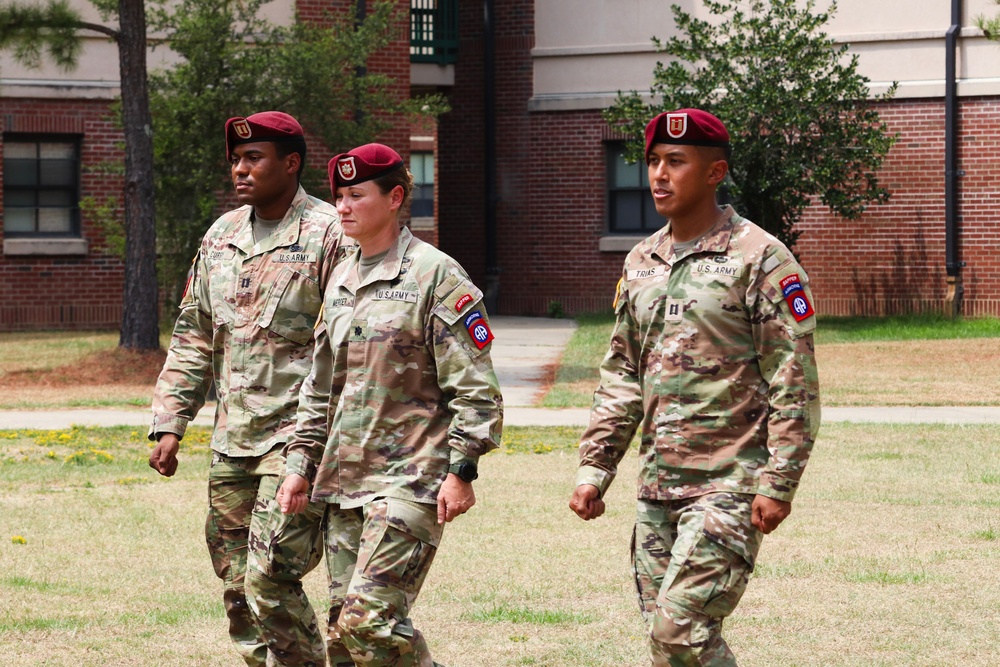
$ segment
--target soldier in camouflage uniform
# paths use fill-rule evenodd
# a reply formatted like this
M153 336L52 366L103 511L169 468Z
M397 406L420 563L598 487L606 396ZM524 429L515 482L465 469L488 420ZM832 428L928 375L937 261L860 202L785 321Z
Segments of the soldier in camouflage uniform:
M641 610L649 628L650 654L653 666L736 666L735 658L721 635L722 620L733 611L746 588L763 535L773 531L789 512L819 426L818 384L812 334L816 323L806 274L781 242L729 208L716 205L715 190L728 171L729 136L720 120L702 110L686 109L657 116L646 127L646 154L650 186L658 212L668 219L665 227L637 245L627 256L615 300L616 323L592 408L590 424L582 437L577 484L569 506L586 521L604 513L603 497L637 428L641 426L637 519L632 543L633 567Z
M440 543L444 523L467 511L476 502L472 486L479 457L499 444L503 404L489 352L492 337L480 292L454 260L399 226L398 217L411 195L412 178L397 153L384 145L368 144L330 161L331 184L346 234L360 243L360 252L337 266L325 297L323 318L318 328L313 370L302 389L296 433L286 448L288 476L278 495L284 509L293 513L305 505L310 484L312 500L328 503L325 538L331 597L328 647L331 667L432 667L428 645L407 618Z
M330 204L307 195L298 182L306 153L302 127L289 115L278 112L264 112L226 122L226 144L237 199L245 205L220 217L205 235L186 289L166 360L155 390L150 438L158 441L148 463L166 477L176 472L179 441L205 401L207 388L215 381L218 397L213 435L206 537L216 573L224 582L224 601L232 639L248 665L323 666L326 646L314 613L300 583L302 576L317 565L322 555L322 505L312 505L294 518L281 513L274 499L285 464L282 449L294 429L299 390L310 369L314 327L322 302L322 294L338 256L346 252L336 211Z

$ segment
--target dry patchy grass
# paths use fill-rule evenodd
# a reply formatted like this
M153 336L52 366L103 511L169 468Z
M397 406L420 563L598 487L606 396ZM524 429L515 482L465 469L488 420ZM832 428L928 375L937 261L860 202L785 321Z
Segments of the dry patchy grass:
M755 667L892 667L987 666L995 664L1000 603L992 591L1000 590L1000 471L992 426L825 426L791 518L764 543L757 575L736 614L727 623L727 636L744 665ZM192 428L177 479L164 480L144 466L148 447L139 432L126 429L77 429L49 434L0 434L0 599L0 642L9 663L79 667L95 665L235 665L238 661L227 640L219 590L202 539L208 431ZM436 660L450 667L644 667L644 633L630 580L627 549L634 513L635 456L629 454L608 496L609 514L585 525L566 508L576 462L573 440L563 430L510 429L512 449L483 458L477 508L447 528L441 551L412 616L429 640ZM325 575L314 571L306 581L311 598L322 608Z
M964 327L933 319L922 327L917 319L879 328L880 320L858 320L852 324L860 329L852 335L846 324L833 321L839 328L825 337L840 341L848 337L851 342L826 342L819 336L816 348L822 404L832 406L905 405L956 406L1000 405L1000 341L996 320L968 321ZM606 352L613 321L608 317L583 318L555 375L555 382L541 401L547 407L589 407L599 379L598 368ZM910 332L928 339L886 340L878 336L906 337Z
M952 406L1000 405L1000 338L971 338L943 340L884 341L817 345L817 362L819 366L823 404L836 406L865 405L939 405Z
M125 350L117 347L117 333L40 332L36 334L0 334L0 408L15 408L149 405L154 384L166 357L165 351L142 352Z

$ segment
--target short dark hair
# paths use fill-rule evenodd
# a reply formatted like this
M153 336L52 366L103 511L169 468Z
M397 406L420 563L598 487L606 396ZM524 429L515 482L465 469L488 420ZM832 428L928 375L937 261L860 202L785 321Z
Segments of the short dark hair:
M273 142L275 146L277 155L279 159L283 159L292 153L298 153L300 157L300 164L296 179L301 180L301 175L304 169L306 161L306 143L304 137L293 137L286 140Z

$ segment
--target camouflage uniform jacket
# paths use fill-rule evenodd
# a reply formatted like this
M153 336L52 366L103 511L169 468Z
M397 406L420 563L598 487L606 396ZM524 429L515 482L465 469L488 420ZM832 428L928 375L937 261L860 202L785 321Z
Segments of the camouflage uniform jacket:
M639 499L674 500L716 492L759 494L791 502L807 462L819 425L818 383L812 334L816 325L805 273L782 243L727 207L713 227L692 247L674 255L669 224L637 245L627 256L616 300L616 323L592 407L590 423L581 440L577 484L591 483L605 492L637 428L641 422Z
M219 453L236 457L258 456L287 441L294 429L299 389L310 369L314 326L321 307L323 293L336 260L350 248L342 246L342 232L337 212L330 204L309 196L300 187L281 223L265 240L254 243L250 205L227 212L212 225L202 242L177 319L167 357L155 389L150 439L166 431L183 437L187 426L204 404L207 390L214 376L218 397L212 448Z
M317 332L313 370L303 386L295 435L286 447L288 474L300 474L312 482L312 499L341 504L342 509L358 507L380 496L433 504L451 462L472 461L498 445L502 424L502 398L489 353L491 339L480 292L457 262L405 230L383 260L360 281L358 270L360 252L336 267L324 300L323 320Z

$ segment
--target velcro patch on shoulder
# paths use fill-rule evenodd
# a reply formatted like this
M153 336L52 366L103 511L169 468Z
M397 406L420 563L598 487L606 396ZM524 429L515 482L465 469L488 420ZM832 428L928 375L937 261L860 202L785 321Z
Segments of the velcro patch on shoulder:
M477 287L467 280L463 280L456 276L450 275L437 288L434 293L435 297L435 304L431 311L449 325L454 325L461 317L482 300L483 294Z

